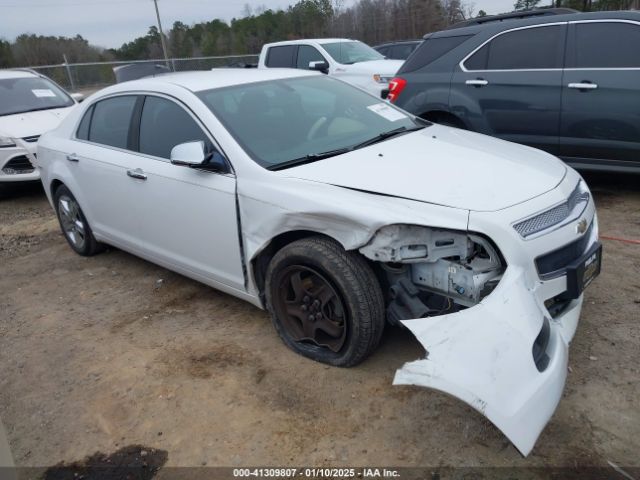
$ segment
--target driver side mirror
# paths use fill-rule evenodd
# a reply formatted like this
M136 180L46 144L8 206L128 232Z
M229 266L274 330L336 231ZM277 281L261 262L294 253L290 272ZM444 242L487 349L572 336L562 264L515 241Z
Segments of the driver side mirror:
M216 152L208 155L205 151L205 142L201 141L190 141L174 146L171 151L170 156L170 160L172 164L180 166L185 166L189 168L199 169L221 173L227 172L227 167L221 155Z
M324 61L312 61L310 62L309 63L309 69L312 70L319 71L325 74L328 74L329 70L329 66L328 62Z
M85 98L84 94L80 93L71 93L70 95L74 101L75 100L77 103L81 103Z

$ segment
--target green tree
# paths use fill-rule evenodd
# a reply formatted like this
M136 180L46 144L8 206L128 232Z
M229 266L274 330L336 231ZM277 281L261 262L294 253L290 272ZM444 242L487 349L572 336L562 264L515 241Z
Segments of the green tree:
M117 59L126 60L148 59L155 58L162 58L162 50L160 37L158 29L156 26L151 26L144 37L139 37L130 42L124 44L118 49L113 49L111 51Z
M0 39L0 68L8 68L14 65L14 61L13 54L11 48L11 44L7 41Z
M193 45L190 36L190 27L179 21L175 21L169 35L169 43L170 55L173 57L189 57L193 55Z
M536 7L537 7L540 2L540 0L517 0L514 5L514 10L519 11L524 11L531 10Z

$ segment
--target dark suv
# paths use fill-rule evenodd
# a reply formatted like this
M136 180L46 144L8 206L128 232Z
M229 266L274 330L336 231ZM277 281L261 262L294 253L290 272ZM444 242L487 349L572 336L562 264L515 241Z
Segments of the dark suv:
M399 41L382 44L372 47L387 58L391 59L406 60L415 49L422 43L422 39L418 40L413 40Z
M390 84L389 99L400 107L429 120L471 130L542 149L558 156L576 168L636 172L640 172L640 11L560 14L550 11L543 15L532 15L528 18L492 17L481 22L473 21L425 36L424 41L406 61Z

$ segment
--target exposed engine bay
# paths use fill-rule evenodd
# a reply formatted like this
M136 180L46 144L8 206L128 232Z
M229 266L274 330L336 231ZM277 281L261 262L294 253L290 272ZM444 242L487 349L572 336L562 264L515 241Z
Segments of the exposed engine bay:
M392 324L403 320L451 313L477 304L497 286L506 266L497 251L488 240L481 236L471 233L409 225L390 225L379 230L369 243L358 250L366 257L380 263L388 286L388 297L387 318Z

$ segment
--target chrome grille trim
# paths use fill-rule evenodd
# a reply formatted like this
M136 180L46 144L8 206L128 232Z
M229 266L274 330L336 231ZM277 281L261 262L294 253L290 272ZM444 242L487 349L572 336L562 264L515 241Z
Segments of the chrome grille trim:
M581 183L580 181L565 202L514 224L513 227L524 239L555 226L566 223L576 218L583 212L587 205L590 197L589 192L581 188Z

